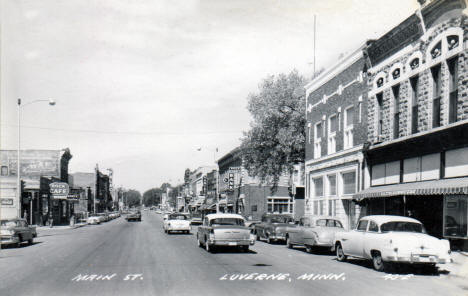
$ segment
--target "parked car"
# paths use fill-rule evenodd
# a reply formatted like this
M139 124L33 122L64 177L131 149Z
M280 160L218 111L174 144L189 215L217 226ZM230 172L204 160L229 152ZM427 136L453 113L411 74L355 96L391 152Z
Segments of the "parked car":
M87 224L91 225L95 225L100 224L102 219L101 218L100 216L89 216L86 221L87 223Z
M177 231L180 231L184 233L190 233L191 229L191 224L189 219L186 215L179 213L174 213L168 215L167 219L164 219L163 224L163 228L165 232L169 234L169 233Z
M141 223L141 213L138 209L137 211L133 211L128 213L125 219L128 221L140 221Z
M202 224L202 218L201 213L192 213L191 216L191 224L194 225L198 225Z
M34 235L35 229L30 228L26 220L24 219L9 219L5 220L0 220L0 231L1 241L2 245L10 245L19 246L19 244L25 241L30 245L33 244Z
M236 247L246 252L249 250L249 246L255 244L255 236L245 224L245 220L241 215L235 214L226 214L209 214L205 216L202 226L198 227L197 238L197 242L200 247L204 246L207 251L209 252L213 251L216 246L231 246Z
M373 260L374 270L383 271L388 267L390 263L397 263L420 264L433 268L438 263L447 263L451 262L451 255L450 244L448 240L438 238L428 235L422 223L415 219L407 217L384 215L375 215L361 218L358 223L356 229L348 232L337 232L335 236L335 240L334 244L338 261L345 261L349 256Z
M245 226L249 228L253 231L254 231L256 223L257 224L262 222L259 220L246 220L245 222Z
M255 233L259 241L263 239L270 243L277 241L286 242L286 229L289 227L294 227L295 224L294 219L291 215L285 214L264 214L261 219L260 223L255 224Z
M297 245L306 247L307 252L311 253L314 247L321 247L332 248L334 243L335 233L339 231L343 231L344 229L340 221L336 219L328 217L300 217L297 227L288 227L286 231L286 243L288 248L292 248Z

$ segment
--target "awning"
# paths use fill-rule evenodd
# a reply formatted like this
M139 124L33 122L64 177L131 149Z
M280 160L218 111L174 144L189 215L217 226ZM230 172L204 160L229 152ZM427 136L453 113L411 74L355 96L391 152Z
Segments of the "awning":
M213 204L209 205L205 204L201 206L200 209L201 210L209 210L214 209L216 208L216 204Z
M430 195L453 194L468 194L468 177L463 178L456 178L436 180L407 183L370 187L354 195L353 198L359 201L363 199L404 195Z

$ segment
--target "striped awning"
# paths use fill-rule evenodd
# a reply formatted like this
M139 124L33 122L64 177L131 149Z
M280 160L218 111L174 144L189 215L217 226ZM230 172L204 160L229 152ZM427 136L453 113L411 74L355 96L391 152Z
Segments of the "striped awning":
M373 198L406 195L430 195L453 194L468 194L468 177L463 178L456 178L436 180L407 183L371 187L353 195L353 199L358 200L362 200L368 198Z

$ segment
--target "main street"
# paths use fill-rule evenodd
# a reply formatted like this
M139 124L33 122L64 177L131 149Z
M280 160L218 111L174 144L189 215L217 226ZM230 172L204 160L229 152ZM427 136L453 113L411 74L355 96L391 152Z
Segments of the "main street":
M100 225L69 229L41 229L34 245L2 249L0 253L0 295L143 295L380 295L467 295L468 285L443 272L436 275L414 274L391 275L374 271L369 264L359 261L340 263L335 260L333 254L322 252L310 255L301 249L289 249L282 245L271 245L258 241L248 254L230 250L224 250L210 254L196 244L196 227L191 235L181 234L166 235L162 229L162 217L154 212L143 211L143 222L129 222L121 218ZM333 279L312 279L318 274L327 275L332 273L337 276ZM254 279L260 274L270 275L270 279ZM239 279L238 275L251 275L252 279ZM303 274L314 275L307 279Z

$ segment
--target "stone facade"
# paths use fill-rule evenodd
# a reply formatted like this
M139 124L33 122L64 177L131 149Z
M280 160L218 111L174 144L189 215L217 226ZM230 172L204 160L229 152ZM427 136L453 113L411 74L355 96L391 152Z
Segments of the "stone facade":
M392 88L398 84L400 88L400 100L398 108L400 114L399 123L398 137L411 136L412 100L410 78L418 76L419 80L417 91L418 95L417 99L418 113L417 132L423 132L432 129L433 100L433 81L431 68L440 65L441 84L440 121L440 126L445 126L449 124L449 68L447 62L454 57L458 60L458 75L457 86L458 92L457 121L468 119L467 63L468 65L466 45L467 41L467 30L468 21L465 15L440 20L433 28L427 28L425 34L398 52L393 53L389 58L378 64L371 65L368 74L369 97L368 106L368 120L367 140L372 143L388 141L394 139L394 97ZM383 124L379 139L377 130L378 122L377 94L383 94L382 119ZM459 36L458 46L450 49L447 40L449 36ZM441 41L442 53L436 58L432 57L431 50ZM419 66L413 70L410 63L415 59L419 59ZM399 68L401 73L399 78L393 79L392 72ZM382 86L377 86L378 78L383 78Z

